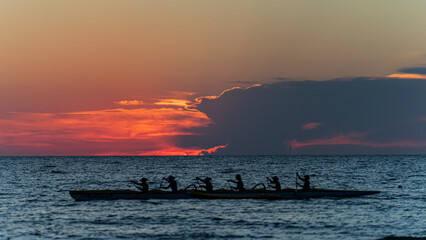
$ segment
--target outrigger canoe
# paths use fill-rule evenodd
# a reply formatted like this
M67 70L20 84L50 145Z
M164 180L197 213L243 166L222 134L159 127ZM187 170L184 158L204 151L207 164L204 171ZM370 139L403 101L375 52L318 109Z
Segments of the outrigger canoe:
M130 199L138 200L157 199L265 199L269 200L292 199L297 199L320 198L326 197L333 198L339 198L358 197L368 195L377 194L381 191L360 191L338 190L315 189L309 190L303 190L285 189L279 192L273 191L264 191L262 190L239 192L221 189L210 193L199 191L179 191L175 193L165 191L153 190L146 193L130 190L91 190L69 191L71 197L78 201L101 200L107 200Z

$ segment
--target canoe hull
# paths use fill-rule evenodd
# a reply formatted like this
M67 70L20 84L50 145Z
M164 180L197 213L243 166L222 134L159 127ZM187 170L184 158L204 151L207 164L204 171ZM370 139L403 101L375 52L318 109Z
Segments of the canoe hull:
M148 193L142 193L137 191L127 190L93 190L71 191L69 193L71 197L78 201L101 200L116 200L120 199L135 200L160 199L241 199L265 199L269 200L290 199L328 198L340 198L357 197L381 193L378 191L356 191L334 190L317 189L305 191L301 190L297 191L293 189L287 189L279 192L267 191L258 191L236 192L228 190L219 190L211 193L192 191L180 191L176 193L155 190Z
M121 199L132 200L137 200L158 199L190 199L191 197L190 192L182 192L174 193L161 191L146 193L142 193L137 191L127 190L85 190L81 191L69 191L70 196L78 201L101 200L117 200Z
M237 192L233 193L216 193L196 192L192 192L191 195L193 198L204 199L261 199L272 200L276 200L283 199L279 196L266 193L249 192L245 193L241 193Z
M271 195L278 196L282 199L299 199L320 198L343 198L358 197L367 195L371 195L380 193L380 191L356 191L336 190L314 189L315 190L303 191L285 191L273 193L270 193Z
M278 192L266 191L268 192L225 192L215 192L211 193L197 192L192 193L192 197L203 199L267 199L271 200L286 199L298 199L321 198L339 198L358 197L368 195L377 194L381 192L377 191L354 191L334 190L330 190L318 189L306 191L296 191L292 189L288 189Z

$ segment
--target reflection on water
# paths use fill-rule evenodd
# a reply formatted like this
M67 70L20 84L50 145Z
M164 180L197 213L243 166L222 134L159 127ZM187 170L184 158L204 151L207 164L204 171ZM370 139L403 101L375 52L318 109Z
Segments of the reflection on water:
M209 157L0 157L0 238L65 238L69 239L142 238L191 238L195 239L220 238L323 239L375 239L387 236L426 236L426 197L425 192L426 156L284 156L226 157ZM89 189L133 189L129 179L139 179L143 176L147 178L151 189L157 189L163 177L172 174L176 177L180 188L195 182L195 177L211 177L215 189L228 187L226 180L234 178L236 173L241 174L247 187L266 181L265 176L279 176L282 187L295 187L295 171L304 174L310 174L312 187L319 188L369 190L382 190L381 194L358 198L269 201L265 200L131 200L76 202L68 195L68 190Z

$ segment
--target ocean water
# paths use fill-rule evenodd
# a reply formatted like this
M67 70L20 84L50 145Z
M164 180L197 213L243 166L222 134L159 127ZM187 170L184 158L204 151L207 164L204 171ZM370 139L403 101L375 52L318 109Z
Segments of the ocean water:
M202 239L378 239L388 236L426 237L426 156L214 156L210 157L0 157L0 239ZM211 176L215 188L229 188L225 180L234 178L235 174L240 173L247 187L265 181L266 176L279 176L282 187L295 187L295 172L312 175L310 184L316 188L356 190L381 190L381 194L356 198L338 199L282 200L278 201L258 200L127 200L75 202L68 194L68 190L95 189L133 189L129 179L148 178L151 189L158 188L162 177L172 174L176 176L180 189L193 182L196 176Z

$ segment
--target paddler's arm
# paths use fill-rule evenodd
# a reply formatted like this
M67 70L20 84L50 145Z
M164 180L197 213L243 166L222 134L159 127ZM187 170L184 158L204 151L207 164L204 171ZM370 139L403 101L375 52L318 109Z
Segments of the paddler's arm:
M229 186L232 191L233 190L238 190L238 188L230 185L229 183ZM233 180L227 180L228 183L231 182L235 184L239 183L238 182Z
M136 186L137 185L142 186L142 184L137 182L138 181L130 180L131 183Z
M138 190L143 191L143 188L138 186L139 184L140 186L142 185L138 183L132 180L133 181L130 181Z
M198 177L196 179L204 183L206 183L205 180L202 179Z
M303 181L305 181L305 179L301 177L298 173L296 173L298 178Z

